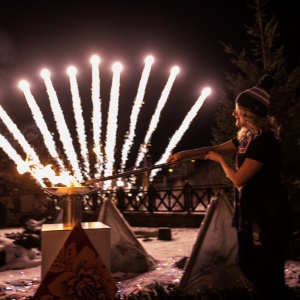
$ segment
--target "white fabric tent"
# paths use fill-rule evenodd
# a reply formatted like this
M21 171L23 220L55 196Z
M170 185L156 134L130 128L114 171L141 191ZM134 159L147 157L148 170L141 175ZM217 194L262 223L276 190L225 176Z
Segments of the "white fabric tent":
M201 224L198 235L192 250L191 255L187 262L183 276L181 279L179 286L191 292L195 292L199 289L208 288L213 289L247 288L252 290L252 285L244 275L236 263L237 251L237 241L236 230L231 226L233 210L225 196L221 196L212 198L204 219Z
M123 216L116 207L114 203L109 198L102 205L97 221L101 222L111 228L111 272L113 273L117 272L130 273L142 273L150 270L155 267L158 261L148 254L136 237L130 226Z

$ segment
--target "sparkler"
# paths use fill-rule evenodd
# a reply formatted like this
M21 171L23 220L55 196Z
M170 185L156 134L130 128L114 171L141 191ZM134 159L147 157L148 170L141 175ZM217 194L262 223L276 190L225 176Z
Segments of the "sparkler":
M134 139L135 135L135 131L139 113L144 97L146 87L150 73L152 64L153 64L154 60L155 59L151 56L147 56L145 60L145 64L144 71L143 71L137 95L133 106L131 115L130 120L130 126L128 135L125 140L122 152L121 171L123 171L126 165L126 163L130 149L133 144Z
M48 128L48 127L44 119L43 115L34 98L30 90L30 87L28 82L24 80L20 81L19 86L23 92L29 106L32 112L33 117L43 136L45 145L46 145L48 149L50 154L58 163L60 167L60 171L64 170L64 164L60 158L59 159L59 155L57 152L54 140L52 135Z
M35 151L27 141L24 136L21 132L16 125L8 115L1 105L0 106L0 116L4 123L12 134L22 147L23 148L25 152L27 157L31 157L29 158L36 164L40 164L40 160L38 156Z
M172 87L177 75L180 69L176 66L171 69L171 72L165 87L158 102L156 109L154 113L150 122L148 130L144 139L144 143L141 145L140 149L135 165L136 167L139 166L143 158L147 152L148 150L148 145L152 136L153 133L157 127L159 120L161 112L169 96Z
M106 156L106 164L104 172L105 176L111 175L113 170L115 150L116 139L117 127L117 120L119 104L119 94L120 78L120 74L123 66L119 63L115 63L113 66L113 77L111 91L111 96L108 117L107 131L105 152ZM106 186L110 186L110 182L106 182Z
M74 147L72 138L65 120L64 115L59 102L54 88L50 77L50 73L47 69L41 70L41 75L43 78L45 83L49 98L54 118L56 121L57 128L60 135L60 138L64 147L65 152L71 165L73 169L74 175L79 182L83 181L83 176L82 176L78 162L78 158Z
M81 103L76 76L77 71L75 67L69 67L67 71L69 75L70 79L70 83L71 91L73 102L73 106L74 114L76 122L76 127L80 146L81 150L81 153L85 170L85 177L89 178L90 174L90 168L86 138L85 127Z
M101 148L101 144L102 122L101 101L100 94L100 76L99 67L100 59L98 55L92 56L90 61L92 66L92 86L91 88L93 108L93 117L92 115L93 129L94 151L96 159L95 167L97 176L101 176L99 175L102 174L103 164L103 154Z
M159 164L167 160L170 155L180 140L192 121L195 117L197 113L202 106L204 102L207 97L211 92L211 88L204 88L200 96L194 105L185 117L182 123L179 128L174 134L169 143L164 153L161 158L156 164ZM150 179L151 181L156 174L158 170L153 170L150 175Z

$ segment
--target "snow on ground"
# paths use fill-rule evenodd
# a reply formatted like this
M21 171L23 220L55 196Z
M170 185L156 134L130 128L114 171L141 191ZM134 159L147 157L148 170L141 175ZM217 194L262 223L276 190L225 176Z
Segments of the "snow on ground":
M140 289L146 288L146 289L154 287L156 282L165 285L172 283L177 286L179 283L184 271L182 269L175 267L174 263L179 261L185 257L189 257L198 234L198 228L171 228L172 239L168 241L162 240L158 240L157 237L141 237L137 236L138 239L150 255L159 260L158 264L154 270L141 274L128 274L118 273L112 274L116 282L119 289L119 293L127 295ZM41 266L17 270L8 270L0 272L0 300L5 299L14 299L19 300L24 299L29 296L33 296L40 283L41 275ZM300 262L294 261L286 261L286 283L291 287L300 286ZM5 237L5 233L18 232L22 232L23 229L0 230L0 238ZM138 228L134 227L133 231L157 232L157 228Z

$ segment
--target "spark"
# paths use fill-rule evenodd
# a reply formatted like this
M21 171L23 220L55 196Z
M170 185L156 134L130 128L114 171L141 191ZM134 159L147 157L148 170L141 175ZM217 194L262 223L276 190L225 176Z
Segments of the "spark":
M75 178L80 182L84 181L83 180L78 161L77 155L74 148L72 139L64 117L63 112L61 108L54 88L50 76L50 72L46 69L41 70L41 75L44 80L46 88L49 98L52 110L56 123L58 131L60 135L60 139L64 147L65 152L71 165L73 169Z
M202 90L201 94L193 106L185 117L182 123L178 129L174 134L170 140L170 141L164 153L161 157L156 163L156 164L160 164L166 161L171 154L173 149L177 146L178 143L181 139L183 135L189 127L192 121L196 116L199 110L202 106L205 100L211 93L211 89L207 87ZM150 180L152 180L159 170L160 169L156 169L151 171L150 176Z
M151 56L147 56L145 60L145 64L140 83L138 89L137 95L132 109L130 120L130 125L129 132L126 138L125 142L123 146L121 164L121 171L123 171L125 167L129 153L134 141L135 133L136 126L141 106L143 103L145 92L146 87L150 73L152 64L153 64L154 60L155 59Z
M170 75L163 91L159 100L155 111L151 119L144 141L139 150L138 156L134 167L138 167L143 158L147 152L148 150L148 145L152 136L153 133L157 127L160 117L161 112L169 96L172 87L177 75L179 72L179 67L176 66L171 69Z
M119 103L120 76L122 70L122 66L119 62L114 63L112 68L113 70L113 75L111 88L110 101L109 105L107 125L106 142L105 146L106 162L104 173L105 176L112 176L115 157L116 134L117 132L117 122ZM105 181L105 186L107 187L111 184L111 180Z
M89 157L86 139L85 126L84 122L80 96L76 77L77 71L75 67L71 66L67 70L70 80L70 87L72 96L73 104L73 109L76 122L76 126L78 138L80 146L85 172L85 174L86 178L90 178L90 170Z
M101 145L102 123L101 103L100 92L100 76L99 67L100 60L99 56L93 55L90 60L92 67L92 88L91 88L93 108L93 117L92 115L93 129L94 151L96 158L95 169L96 171L95 176L98 177L102 174L103 160L103 154L101 149Z
M32 112L33 117L42 134L44 141L45 144L50 154L58 163L62 171L63 169L64 171L64 164L60 158L59 159L59 155L56 150L56 146L54 141L53 136L49 130L42 113L35 100L30 90L30 87L28 82L24 80L22 80L19 84L20 89L22 90L29 106Z

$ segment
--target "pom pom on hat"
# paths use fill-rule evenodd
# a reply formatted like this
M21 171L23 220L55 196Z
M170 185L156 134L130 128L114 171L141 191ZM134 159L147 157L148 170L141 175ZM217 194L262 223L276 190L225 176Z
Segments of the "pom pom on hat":
M274 86L275 80L269 75L264 75L260 80L257 85L242 92L236 97L235 103L244 107L252 110L256 114L261 117L266 117L268 113L268 110L270 102L270 89Z

